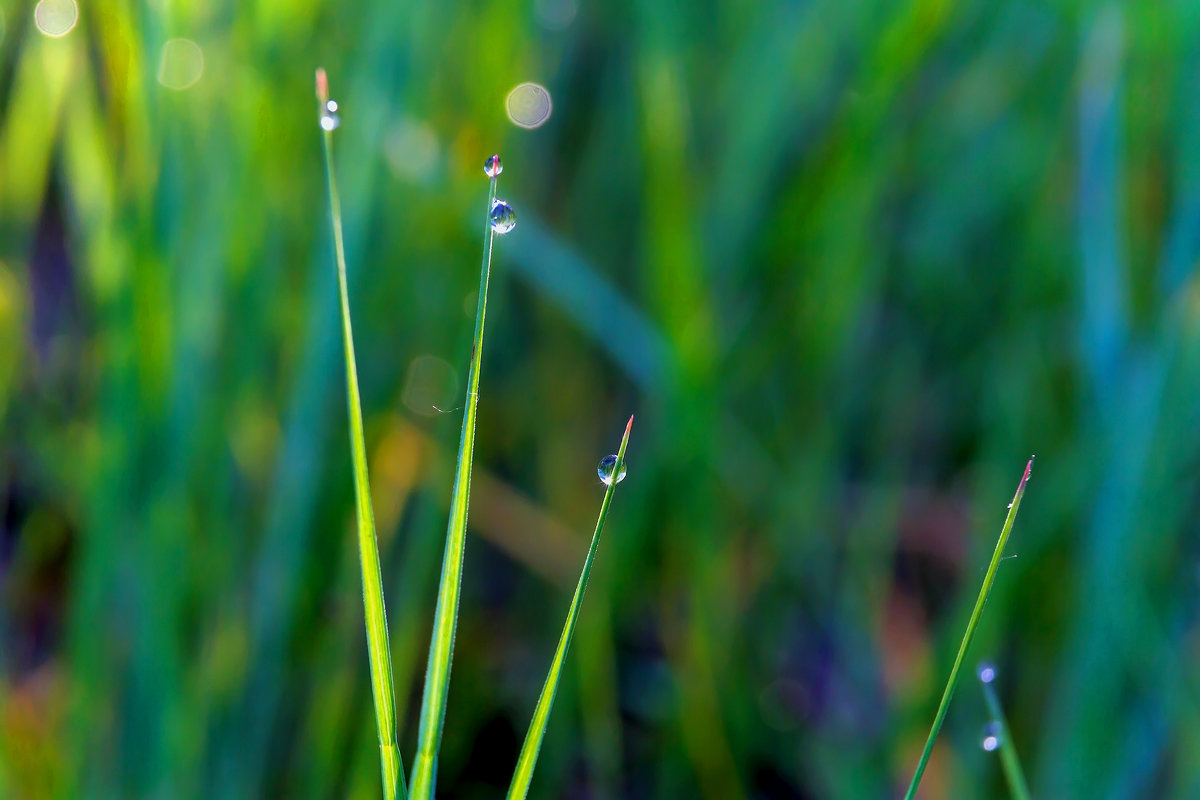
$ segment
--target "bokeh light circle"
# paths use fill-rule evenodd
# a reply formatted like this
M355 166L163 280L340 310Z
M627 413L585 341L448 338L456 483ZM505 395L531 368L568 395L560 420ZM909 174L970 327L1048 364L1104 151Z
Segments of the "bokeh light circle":
M54 38L59 38L68 34L75 26L78 20L79 10L75 0L41 0L37 4L34 11L34 21L37 28L42 34Z
M458 373L446 360L430 354L416 356L409 365L401 400L412 412L425 416L433 416L441 412L449 411L457 398L459 383Z
M185 38L175 38L163 43L158 80L164 87L175 90L184 90L197 83L203 74L204 66L203 51L197 43Z
M539 84L529 82L513 87L506 99L506 110L511 121L518 126L531 129L539 127L549 119L552 111L552 104L549 92Z

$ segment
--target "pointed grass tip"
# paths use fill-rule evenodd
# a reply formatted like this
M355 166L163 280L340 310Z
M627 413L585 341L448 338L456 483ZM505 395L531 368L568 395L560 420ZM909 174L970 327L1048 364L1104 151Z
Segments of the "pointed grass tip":
M326 103L329 97L328 82L326 71L322 67L318 67L315 72L315 80L317 100L322 104Z
M629 436L634 418L632 414L628 421L624 436L627 437Z
M1031 455L1026 467L1021 483L1022 487L1029 480L1034 462L1036 458L1036 455Z

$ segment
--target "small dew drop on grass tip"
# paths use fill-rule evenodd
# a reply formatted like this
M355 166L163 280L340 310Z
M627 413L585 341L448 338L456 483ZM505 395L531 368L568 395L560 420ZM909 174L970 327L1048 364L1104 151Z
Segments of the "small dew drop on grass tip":
M990 752L994 751L1000 747L1002 731L999 724L995 722L991 722L986 725L981 740L981 746L983 750Z
M327 131L334 131L340 124L340 117L338 113L338 104L336 100L330 99L323 104L320 119L320 124L323 129Z

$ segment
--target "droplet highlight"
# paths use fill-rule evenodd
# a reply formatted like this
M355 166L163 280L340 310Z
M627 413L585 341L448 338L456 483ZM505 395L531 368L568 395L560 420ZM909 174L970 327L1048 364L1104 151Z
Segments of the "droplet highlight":
M996 674L996 670L994 666L989 663L984 663L979 666L977 673L979 680L985 684L990 684L995 680Z
M323 104L320 120L321 128L327 131L332 131L339 127L341 121L338 112L339 107L336 100L330 99Z
M600 462L597 468L597 472L600 479L605 485L613 485L614 481L614 473L617 463L618 458L615 454L604 457ZM626 477L627 471L626 464L622 462L620 471L616 475L615 482L619 483Z
M1000 748L1002 731L1000 725L995 722L990 722L984 729L983 735L981 739L981 745L982 749L988 752L992 752Z
M492 229L497 233L502 235L511 231L516 226L516 218L515 213L512 208L507 202L497 199L493 204L490 213L490 217Z
M490 178L494 178L503 172L503 166L499 154L490 156L485 162L484 169L486 175Z

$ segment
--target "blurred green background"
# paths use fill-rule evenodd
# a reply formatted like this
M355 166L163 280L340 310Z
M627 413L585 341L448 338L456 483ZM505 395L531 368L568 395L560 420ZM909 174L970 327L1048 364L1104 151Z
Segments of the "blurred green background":
M504 156L500 191L520 220L495 246L463 600L438 789L445 798L496 798L507 784L603 494L594 469L635 412L628 477L617 493L532 792L538 798L888 798L907 785L1011 495L1030 452L1038 463L967 666L989 657L1036 797L1200 798L1200 283L1200 17L1193 2L1118 4L911 0L404 2L3 0L0 32L0 794L6 798L377 798L379 771L366 667L334 270L312 72L325 65L343 116L335 141L346 221L351 293L393 645L402 755L410 766L470 344L490 152ZM922 789L923 798L1006 797L996 758L978 747L987 709L971 675L960 687ZM510 123L504 98L525 80L547 87L554 113L534 131Z

